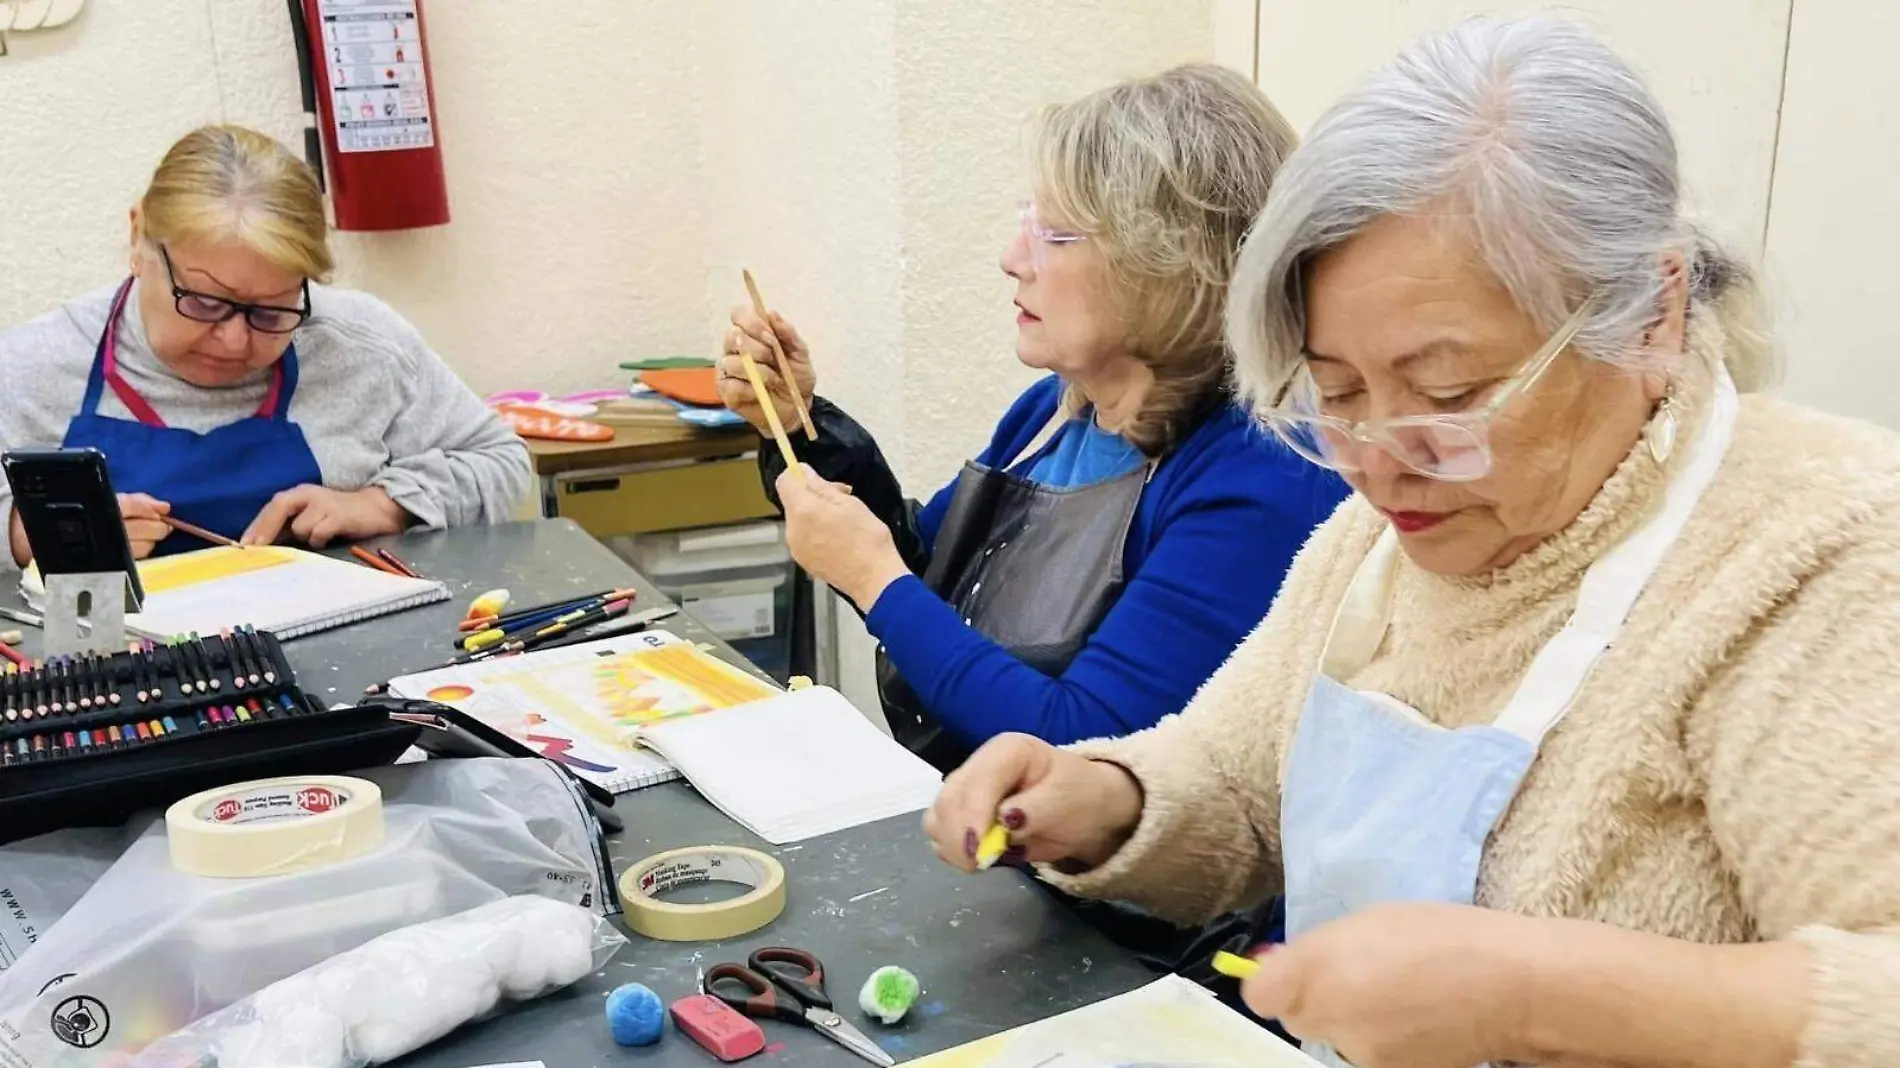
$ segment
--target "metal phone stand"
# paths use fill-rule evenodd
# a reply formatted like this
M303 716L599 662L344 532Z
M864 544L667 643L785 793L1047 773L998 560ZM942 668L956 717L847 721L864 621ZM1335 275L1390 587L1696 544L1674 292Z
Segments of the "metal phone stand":
M43 616L44 644L47 656L69 656L95 653L108 654L126 649L125 617L128 604L133 604L135 597L129 578L123 571L43 575L46 594Z

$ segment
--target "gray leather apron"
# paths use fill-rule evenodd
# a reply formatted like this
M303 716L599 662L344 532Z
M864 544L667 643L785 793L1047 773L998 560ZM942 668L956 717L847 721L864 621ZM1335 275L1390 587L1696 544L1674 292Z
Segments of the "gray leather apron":
M954 607L967 623L1023 662L1052 677L1060 675L1079 652L1122 592L1124 547L1140 497L1158 462L1154 460L1127 474L1086 486L1055 489L1008 472L1024 458L1039 452L1070 418L1059 410L1049 425L1003 470L968 462L960 473L923 577L927 586ZM904 681L880 646L877 664L882 705L894 737L946 774L962 763L972 749L949 734Z

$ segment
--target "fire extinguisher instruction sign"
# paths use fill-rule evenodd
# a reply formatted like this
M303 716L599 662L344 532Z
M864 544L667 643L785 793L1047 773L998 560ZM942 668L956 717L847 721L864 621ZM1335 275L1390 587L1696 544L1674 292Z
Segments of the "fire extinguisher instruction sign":
M320 59L327 69L339 152L349 153L431 148L434 138L416 0L318 0L323 34Z

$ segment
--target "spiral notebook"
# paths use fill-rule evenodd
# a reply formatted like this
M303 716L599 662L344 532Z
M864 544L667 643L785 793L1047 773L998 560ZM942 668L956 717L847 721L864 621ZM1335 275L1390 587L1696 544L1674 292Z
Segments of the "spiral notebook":
M613 793L624 793L681 777L665 758L639 745L635 731L646 725L718 711L776 695L779 690L666 631L651 631L421 673L392 680L389 691L397 697L428 700L455 707Z
M304 550L279 546L217 547L143 561L137 566L146 595L142 612L126 615L127 631L154 641L189 633L209 634L247 624L285 640L446 600L452 595L443 583L405 577ZM20 587L29 604L44 609L44 584L36 569L27 568Z

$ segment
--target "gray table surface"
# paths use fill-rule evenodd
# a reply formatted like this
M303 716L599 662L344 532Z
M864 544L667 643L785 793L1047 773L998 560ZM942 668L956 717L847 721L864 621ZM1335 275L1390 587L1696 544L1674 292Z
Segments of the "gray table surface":
M616 872L652 853L693 844L747 845L777 855L787 870L787 907L777 922L733 944L666 944L634 935L603 970L561 992L457 1032L399 1063L416 1068L455 1068L537 1059L551 1068L595 1068L619 1062L686 1066L718 1063L670 1024L660 1045L642 1050L617 1047L605 1023L603 1000L620 983L643 982L669 1002L693 992L701 970L768 944L808 948L827 964L831 992L844 1015L900 1062L1120 994L1153 979L1152 974L1013 870L964 877L935 860L914 815L876 823L786 847L772 847L729 820L683 784L668 784L620 796L615 809L628 826L608 842ZM409 536L387 544L424 575L448 583L456 597L446 603L291 642L286 649L306 690L330 700L354 700L365 685L439 662L469 598L489 588L508 587L521 605L622 585L640 588L636 607L668 603L650 583L568 520L547 520ZM856 1007L857 988L882 964L901 964L918 974L926 990L909 1019L892 1029L868 1021ZM753 1063L790 1067L867 1064L811 1030L765 1020L768 1052ZM711 643L738 660L716 637L683 614L660 625L684 638Z

